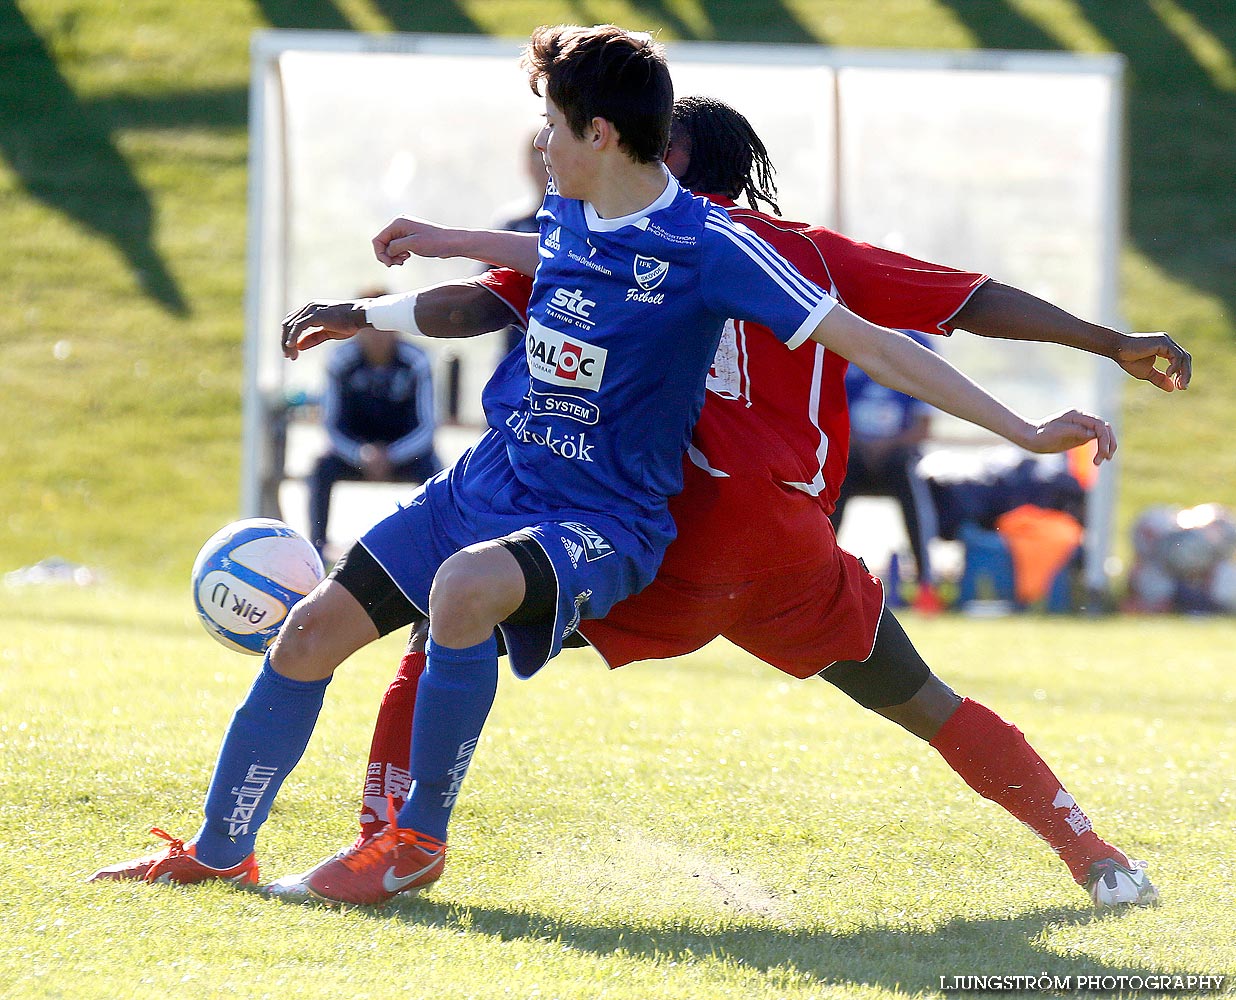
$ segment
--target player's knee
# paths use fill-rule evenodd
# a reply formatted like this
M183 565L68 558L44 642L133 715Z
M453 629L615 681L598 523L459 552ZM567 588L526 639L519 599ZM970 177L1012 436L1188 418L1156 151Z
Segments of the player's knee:
M279 674L297 680L319 680L328 677L352 653L378 636L376 629L359 604L344 591L328 580L292 608L269 652L269 665Z
M269 653L271 667L284 676L296 677L321 659L330 626L308 600L302 600L290 611Z
M430 595L430 616L434 640L448 645L461 645L460 635L467 637L480 630L491 630L518 607L523 596L523 578L513 558L495 545L462 549L443 562L433 580Z

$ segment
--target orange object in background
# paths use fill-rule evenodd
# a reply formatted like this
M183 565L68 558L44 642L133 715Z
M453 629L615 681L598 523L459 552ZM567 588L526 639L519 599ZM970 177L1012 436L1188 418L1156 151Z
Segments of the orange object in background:
M1016 600L1023 605L1035 604L1046 597L1056 576L1067 564L1082 541L1083 529L1077 519L1067 513L1026 504L999 516L995 523L996 529L1007 545L1013 561Z
M1076 479L1083 489L1089 491L1097 480L1099 469L1092 461L1097 453L1097 441L1092 439L1086 443L1070 450L1066 454L1067 471Z

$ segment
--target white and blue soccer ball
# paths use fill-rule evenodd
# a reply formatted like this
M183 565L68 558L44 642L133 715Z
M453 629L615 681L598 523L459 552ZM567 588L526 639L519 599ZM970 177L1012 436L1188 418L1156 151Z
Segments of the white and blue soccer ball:
M311 543L287 524L272 518L248 518L231 523L214 534L199 551L192 570L193 597L198 616L207 632L224 646L243 653L263 655L293 606L312 590L324 577L323 561Z

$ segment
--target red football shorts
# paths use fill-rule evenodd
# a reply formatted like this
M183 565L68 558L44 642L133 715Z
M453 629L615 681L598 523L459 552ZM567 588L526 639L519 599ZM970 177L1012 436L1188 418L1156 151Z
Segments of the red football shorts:
M612 669L640 659L666 658L690 653L720 635L783 672L806 679L837 660L864 660L870 655L883 607L883 586L854 555L839 549L828 517L814 503L784 504L778 510L775 544L781 545L781 558L791 551L801 559L731 582L693 580L663 572L647 588L615 605L605 619L584 621L579 629ZM724 535L714 537L714 548L725 549ZM748 520L761 520L759 508L747 512ZM684 562L667 558L681 574Z

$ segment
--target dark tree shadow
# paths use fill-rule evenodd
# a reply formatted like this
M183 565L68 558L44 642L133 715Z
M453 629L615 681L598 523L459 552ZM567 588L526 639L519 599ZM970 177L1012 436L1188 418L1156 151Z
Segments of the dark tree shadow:
M1236 52L1236 18L1232 15L1231 4L1217 3L1212 0L1179 0L1179 5L1189 13L1201 25L1219 40L1228 53Z
M274 28L290 29L352 30L352 26L345 14L330 0L257 0L258 5L269 24Z
M975 35L980 47L992 49L1056 50L1061 48L1060 43L1033 21L1005 3L988 0L937 0L940 6L948 8Z
M0 127L0 151L29 194L112 243L125 258L143 290L177 316L189 312L183 294L153 242L154 210L148 195L111 139L109 124L88 104L82 102L59 72L50 53L11 0L0 0Z
M1126 58L1128 201L1128 235L1138 250L1171 276L1222 301L1230 312L1236 309L1236 282L1231 281L1231 268L1236 259L1236 199L1221 178L1232 176L1233 135L1236 131L1236 94L1229 86L1220 86L1185 43L1164 23L1148 0L1131 0L1117 5L1100 0L1079 0L1079 8L1094 30ZM985 47L1000 49L1058 49L1060 44L1005 3L988 0L939 0L960 18ZM1178 5L1224 49L1230 62L1236 52L1236 6L1199 0L1178 0Z
M81 102L91 115L110 129L197 127L230 128L245 127L248 119L248 86L234 86L155 95L121 94Z
M374 0L374 4L386 17L398 32L430 32L464 34L480 33L481 28L466 12L461 5L453 0Z
M682 18L675 7L664 0L631 0L631 6L641 14L644 27L663 26L672 30L676 37L687 40L817 44L822 40L780 0L769 0L760 4L735 3L730 0L701 0L698 6L708 27L704 30ZM587 8L577 4L578 18L585 24L590 15Z

